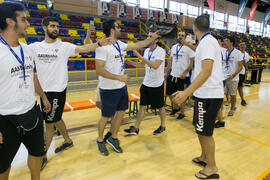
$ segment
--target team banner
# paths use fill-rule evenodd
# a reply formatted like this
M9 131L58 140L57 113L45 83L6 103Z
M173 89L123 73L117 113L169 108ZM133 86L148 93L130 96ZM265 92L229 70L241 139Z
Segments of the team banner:
M110 8L110 4L105 2L101 2L101 11L100 15L107 16L109 16Z
M170 13L166 13L166 19L165 20L167 21L164 21L170 24L174 24L173 20L172 19L172 14Z
M159 16L160 11L154 11L154 20L157 22L159 22L160 19Z
M166 13L164 12L160 12L160 17L159 22L166 22Z
M127 10L125 4L119 4L118 7L118 17L121 18L126 18L127 14Z
M248 1L249 0L241 0L239 4L238 13L238 18L241 18L243 12L245 8Z
M207 0L209 7L210 10L214 12L215 8L215 0Z
M135 6L133 11L134 15L134 19L140 19L141 17L141 9L137 6L136 7ZM133 8L133 7L132 6L132 8Z
M154 11L152 10L148 10L148 15L147 20L154 20L155 16L154 18Z
M264 19L263 29L265 26L266 28L267 23L270 18L270 7L269 7L266 12Z
M256 11L258 4L258 0L254 0L254 1L251 8L248 20L252 20L253 17Z
M178 15L174 14L172 14L172 24L177 24L178 22Z
M131 6L126 6L126 18L129 19L134 19L135 15L134 17L134 11L135 9Z
M148 10L146 9L141 9L141 19L144 20L148 20Z

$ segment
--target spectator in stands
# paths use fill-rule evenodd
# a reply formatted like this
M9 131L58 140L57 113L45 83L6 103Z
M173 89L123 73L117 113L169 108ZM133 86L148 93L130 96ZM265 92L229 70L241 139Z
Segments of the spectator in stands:
M201 145L202 155L193 159L193 162L205 167L194 175L200 179L219 179L218 170L215 161L215 144L213 136L214 124L224 96L222 67L221 56L221 51L218 42L209 32L210 26L209 17L206 15L201 15L196 18L193 26L193 30L199 42L195 54L195 66L193 72L193 83L184 91L179 91L173 94L174 98L173 99L174 103L179 104L183 103L189 96L193 94L195 98L194 112L193 123Z
M247 104L245 100L244 101L243 85L244 82L247 76L248 72L248 65L250 56L249 55L245 50L246 50L246 44L247 43L244 42L240 43L240 50L243 54L244 61L243 62L243 67L239 75L239 79L238 90L241 100L241 104L242 106L246 106Z
M69 57L73 55L77 55L79 53L84 53L94 51L97 47L109 44L111 39L107 38L108 39L103 38L96 43L92 44L88 44L81 46L77 46L73 44L67 42L63 42L56 39L59 35L59 26L58 19L53 17L47 17L43 19L42 26L45 33L45 40L41 42L37 42L30 45L36 55L35 64L36 62L37 75L42 87L46 93L49 100L52 105L52 110L46 116L46 150L48 150L50 146L54 133L54 125L60 132L64 138L64 142L60 146L55 149L55 153L61 152L69 148L73 147L73 143L69 136L67 131L66 126L62 118L66 97L66 91L68 80L68 73L67 62ZM47 163L47 158L48 157L44 156L42 166L43 169Z
M128 95L126 83L127 84L129 80L128 74L124 74L124 58L127 51L139 49L144 47L150 44L154 41L159 37L158 32L153 33L151 38L131 44L127 44L122 42L118 40L121 36L121 28L119 24L114 20L110 20L103 23L103 31L106 37L111 37L113 44L105 47L101 47L96 49L96 71L99 76L100 90L100 94L102 107L101 108L102 116L98 124L98 134L97 145L100 153L106 156L109 154L104 141L103 136L104 130L108 120L115 115L113 123L112 124L113 128L112 132L108 132L113 134L105 141L113 147L116 152L122 153L122 149L120 146L119 140L117 139L118 131L125 113L125 111L128 107Z
M139 131L140 124L144 117L147 105L151 105L151 109L159 109L160 121L161 121L160 125L153 133L154 135L163 133L165 130L165 126L166 114L164 104L164 75L165 57L166 53L165 50L158 46L157 47L158 38L144 51L144 55L143 57L136 51L133 52L142 62L137 62L130 60L126 60L126 63L130 64L138 68L142 68L145 67L145 75L144 79L140 88L140 106L136 120L135 126L130 126L129 129L125 129L124 131L129 134L133 134L138 135ZM149 40L152 36L153 32L149 32L148 36Z
M227 50L226 52L225 61L225 67L226 71L225 72L225 76L227 77L225 85L225 94L226 94L230 95L231 99L231 107L229 113L228 111L228 116L233 116L235 110L236 98L237 90L239 79L239 73L242 69L243 63L243 55L238 49L234 48L235 42L235 38L230 36L225 39L224 40L225 45Z
M40 96L44 106L43 112L47 113L50 111L51 107L49 102L40 85L38 80L34 75L34 55L31 49L24 43L19 43L18 39L26 36L26 29L29 25L24 12L24 8L20 3L9 2L0 3L0 27L1 31L0 40L0 59L1 63L0 70L0 149L0 180L8 180L12 162L22 142L28 150L28 165L31 175L31 180L40 180L40 168L42 160L42 157L45 153L44 130L42 113L39 106L36 101L35 92Z
M172 102L172 94L176 92L177 91L183 91L190 83L189 84L190 79L189 72L192 70L193 66L194 56L194 52L192 49L185 45L186 44L185 40L187 36L186 32L184 31L179 31L178 36L178 43L172 46L170 55L171 59L166 70L167 72L165 73L169 73L170 69L171 69L170 75L168 76L166 86L166 93L169 97ZM177 120L181 120L185 117L184 113L185 109L185 106L186 102L185 102L181 104L181 108L179 108L177 104L173 104L172 113L171 111L170 115L173 116L181 109L181 111L182 112L178 115Z

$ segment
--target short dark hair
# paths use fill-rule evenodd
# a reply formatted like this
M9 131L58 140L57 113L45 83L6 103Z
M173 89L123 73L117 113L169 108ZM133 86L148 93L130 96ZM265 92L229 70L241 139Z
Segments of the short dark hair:
M185 34L185 38L188 34L187 31L184 29L180 29L182 30L179 30L178 34L180 32L184 32Z
M58 19L55 17L47 17L43 19L42 22L42 26L48 26L50 22L58 22Z
M234 47L235 43L235 38L231 36L229 36L225 38L228 39L233 45Z
M4 3L0 3L0 29L3 30L7 28L6 18L10 18L17 22L17 19L16 19L18 15L16 12L17 11L23 11L25 10L23 5L21 3L15 2L2 2Z
M199 16L195 19L194 24L198 29L198 30L202 32L206 32L210 30L210 26L209 15L205 14Z
M107 20L109 21L105 21L103 24L103 33L107 36L105 37L109 37L110 36L110 32L112 28L113 30L115 28L115 24L116 20Z

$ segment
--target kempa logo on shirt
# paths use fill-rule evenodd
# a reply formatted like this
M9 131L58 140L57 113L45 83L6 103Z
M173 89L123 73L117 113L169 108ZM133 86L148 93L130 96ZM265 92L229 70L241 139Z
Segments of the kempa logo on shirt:
M59 106L58 103L58 99L53 99L53 106L50 114L47 119L49 121L53 121L56 111L56 110Z
M58 56L59 55L51 54L38 54L38 58L57 58Z
M196 122L196 130L201 132L203 131L204 123L204 113L206 113L206 112L203 108L203 102L198 102L198 118L199 120L197 124Z

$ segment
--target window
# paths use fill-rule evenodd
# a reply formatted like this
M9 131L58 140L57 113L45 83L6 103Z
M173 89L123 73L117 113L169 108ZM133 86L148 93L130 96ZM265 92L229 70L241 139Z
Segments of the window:
M100 1L107 2L111 2L111 0L102 0Z
M147 8L148 10L149 6L149 0L140 0L139 5L141 8Z
M188 5L188 15L193 17L197 17L199 12L198 13L199 9L199 8L194 6Z
M215 12L214 15L214 20L213 24L212 24L214 28L219 29L224 29L225 14L223 13Z
M138 1L136 0L125 0L123 1L129 5L136 6L138 5Z
M187 15L187 7L188 5L184 3L181 3L180 6L180 12L184 14L185 15Z
M250 34L257 35L262 35L262 23L257 22L253 21L248 21L249 31L250 29Z
M238 17L229 15L228 28L229 31L236 31L237 27L237 18Z
M170 8L169 9L170 13L174 13L179 14L180 12L180 3L172 1L170 1Z
M163 10L164 8L164 0L150 0L149 3L149 8L152 9Z

